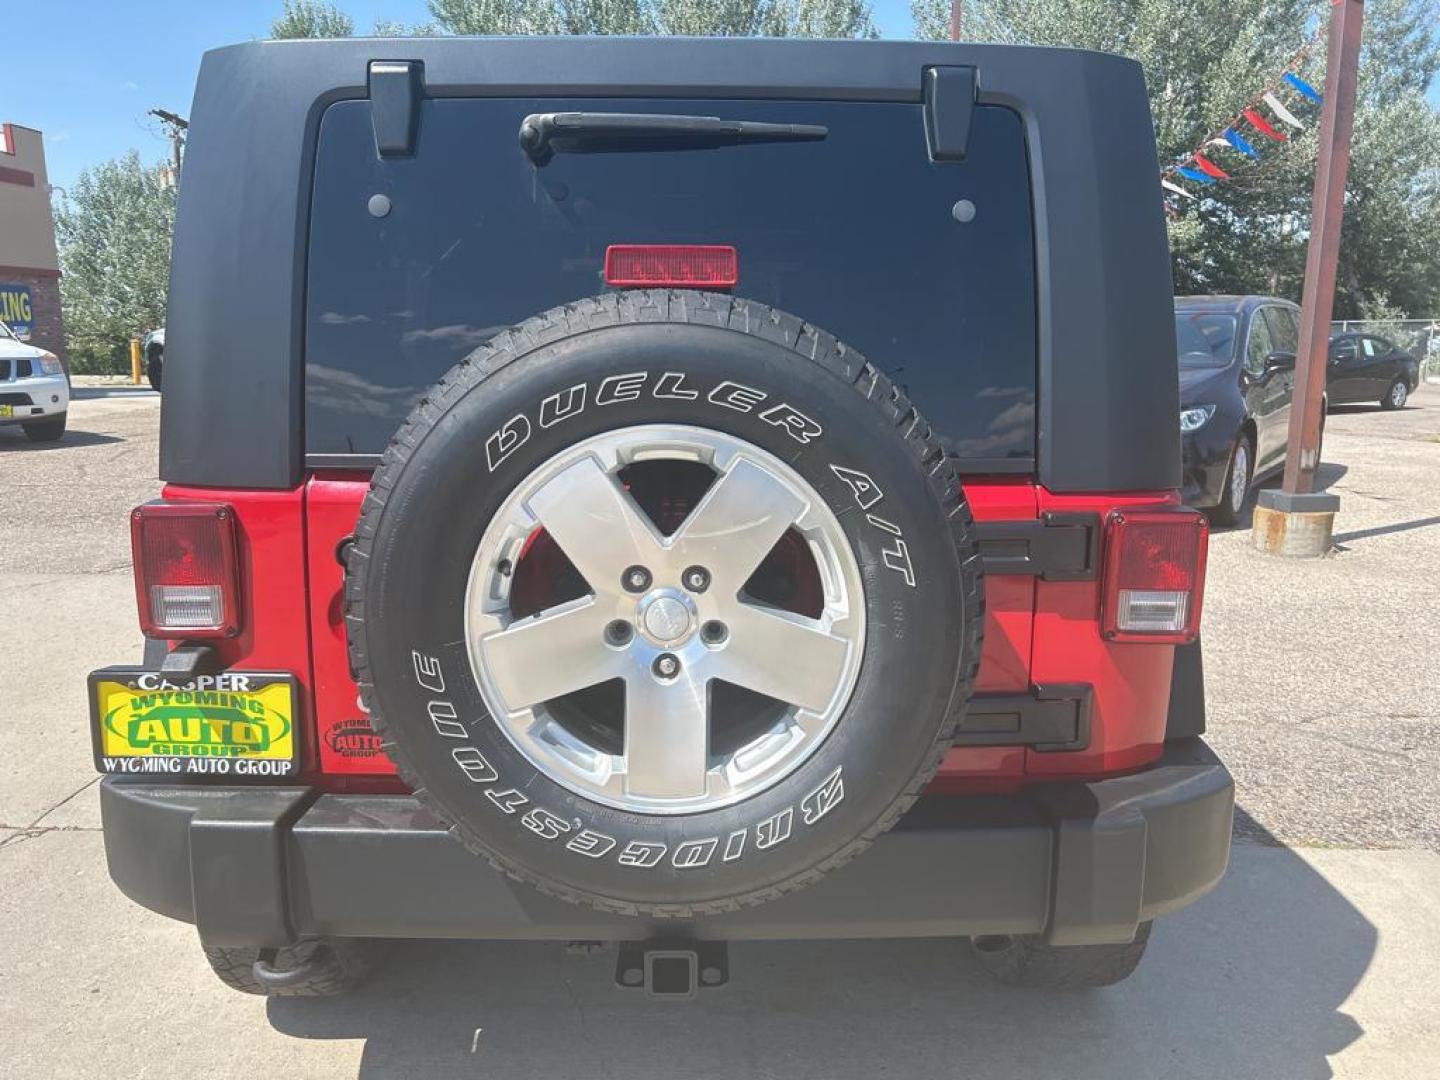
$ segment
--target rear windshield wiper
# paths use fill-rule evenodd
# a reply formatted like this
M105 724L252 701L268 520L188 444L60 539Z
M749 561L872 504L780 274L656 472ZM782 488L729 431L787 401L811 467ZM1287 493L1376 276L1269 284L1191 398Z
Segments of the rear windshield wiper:
M677 114L641 114L585 112L535 113L524 118L519 131L520 146L536 165L545 165L559 152L578 153L702 149L749 143L818 141L827 138L828 128L820 125L756 122Z

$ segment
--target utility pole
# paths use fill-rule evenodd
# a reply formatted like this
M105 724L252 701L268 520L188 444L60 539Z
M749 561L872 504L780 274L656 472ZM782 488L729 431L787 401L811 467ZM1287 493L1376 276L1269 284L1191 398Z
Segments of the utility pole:
M950 0L949 40L958 42L961 38L961 30L963 14L963 0Z
M174 183L178 186L181 168L182 150L188 123L186 119L172 112L158 108L149 110L149 114L159 119L165 127L167 136L170 140L172 152L172 172Z
M1262 490L1258 498L1253 533L1256 547L1276 554L1319 556L1329 551L1338 496L1314 492L1314 476L1319 463L1323 396L1326 385L1330 331L1353 125L1363 20L1363 0L1332 0L1324 96L1319 135L1319 152L1312 197L1312 213L1301 309L1301 318L1284 476L1280 490Z

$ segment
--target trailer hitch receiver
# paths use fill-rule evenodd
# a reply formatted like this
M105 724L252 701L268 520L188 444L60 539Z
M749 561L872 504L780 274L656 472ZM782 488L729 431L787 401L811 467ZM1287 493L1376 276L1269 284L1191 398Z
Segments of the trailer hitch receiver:
M648 997L671 1000L693 999L699 989L723 986L728 980L728 951L725 942L666 941L622 942L618 949L616 980L618 986L628 989L643 989Z

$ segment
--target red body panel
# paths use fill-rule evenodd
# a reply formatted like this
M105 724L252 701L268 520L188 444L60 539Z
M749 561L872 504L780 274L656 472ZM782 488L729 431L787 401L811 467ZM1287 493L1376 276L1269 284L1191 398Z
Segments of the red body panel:
M983 646L975 690L982 693L1024 693L1030 686L1029 670L1032 645L1035 579L1028 575L985 575L984 584L986 609ZM1019 747L962 747L949 750L933 783L941 790L973 790L981 786L1014 787L1024 776L1025 751ZM1037 516L1037 489L1028 479L1018 480L977 480L965 482L964 489L976 522L1032 520Z
M343 615L343 571L335 552L353 531L369 482L365 473L321 472L302 488L284 493L166 487L165 499L225 501L235 508L239 531L244 628L238 637L216 643L227 666L293 671L300 683L306 775L330 788L400 790L394 767L370 731L349 666ZM1159 756L1164 738L1174 646L1148 643L1107 643L1099 633L1101 581L1047 582L1025 575L988 575L985 581L985 636L976 689L980 693L1024 693L1035 683L1089 683L1093 688L1090 746L1080 751L1042 754L1019 747L969 747L950 750L934 782L941 791L1011 790L1030 780L1107 774L1139 768ZM1057 496L1023 478L966 481L966 492L976 521L1032 520L1046 511L1108 513L1111 509L1174 506L1174 493Z
M310 660L309 624L303 613L306 581L304 491L236 491L166 485L161 494L166 501L208 501L228 503L235 510L240 571L241 632L236 637L211 640L226 667L293 672L300 687L295 729L302 738L302 771L312 771L316 760L313 682Z
M306 486L310 629L316 698L315 703L320 770L330 774L394 775L395 767L381 749L360 703L358 689L350 673L343 609L343 569L336 554L340 544L353 532L369 481L367 473L313 477Z
M1153 761L1161 753L1167 719L1174 645L1154 643L1110 643L1101 638L1099 617L1102 582L1098 574L1095 580L1072 582L1037 582L1031 677L1032 683L1089 683L1093 688L1090 745L1084 750L1062 753L1026 752L1026 775L1061 777L1088 776L1132 770ZM1039 512L1095 512L1102 522L1111 509L1173 507L1179 500L1171 493L1144 493L1132 495L1057 495L1038 488ZM1099 552L1099 566L1104 562L1104 551Z

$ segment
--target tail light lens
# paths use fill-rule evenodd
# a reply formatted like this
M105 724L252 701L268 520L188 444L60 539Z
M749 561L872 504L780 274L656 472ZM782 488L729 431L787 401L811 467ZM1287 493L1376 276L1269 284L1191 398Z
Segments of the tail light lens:
M1194 511L1114 511L1107 520L1102 621L1102 633L1109 640L1185 643L1195 640L1200 622L1205 566L1208 549L1208 523L1204 516Z
M738 251L733 246L711 245L610 245L605 252L604 281L613 287L731 288L738 283Z
M235 636L239 630L239 576L233 511L228 505L212 503L156 503L136 507L131 516L132 545L138 608L143 633L153 638L206 638Z

